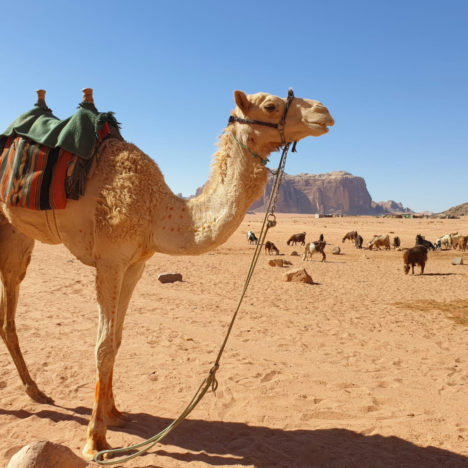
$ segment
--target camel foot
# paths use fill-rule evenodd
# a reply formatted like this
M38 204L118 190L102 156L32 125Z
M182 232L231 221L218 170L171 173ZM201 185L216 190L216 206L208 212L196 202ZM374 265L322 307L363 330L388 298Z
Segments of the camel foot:
M47 404L51 404L55 403L53 399L49 397L41 391L39 389L35 383L33 384L29 384L25 385L25 390L28 396L38 403Z
M119 411L114 407L106 417L106 423L108 427L121 427L125 426L128 421L128 416L123 413Z
M95 438L88 438L85 446L82 451L83 457L87 460L93 460L97 453L103 450L108 450L112 448L107 442L105 436L99 437L95 436ZM108 458L105 455L104 458Z

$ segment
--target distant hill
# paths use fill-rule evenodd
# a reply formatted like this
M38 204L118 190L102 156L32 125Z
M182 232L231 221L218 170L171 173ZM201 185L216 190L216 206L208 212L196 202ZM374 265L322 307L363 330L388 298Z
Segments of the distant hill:
M462 216L467 215L468 217L468 202L460 205L454 206L443 212L438 214L440 216Z

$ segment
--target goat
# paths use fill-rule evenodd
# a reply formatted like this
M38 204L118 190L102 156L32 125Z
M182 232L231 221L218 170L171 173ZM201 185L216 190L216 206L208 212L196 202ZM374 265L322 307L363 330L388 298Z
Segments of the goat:
M357 231L349 231L351 232L346 233L342 240L342 243L346 242L345 241L345 240L356 241L356 239L358 235Z
M452 234L447 234L440 237L435 241L435 245L437 249L441 249L443 246L447 249L452 246L452 236L455 236L459 233L454 233Z
M322 254L322 261L323 263L326 259L326 255L324 251L326 245L326 241L314 241L316 242L311 242L306 244L304 253L302 257L303 262L304 261L312 257L313 254L317 252Z
M303 233L294 234L291 236L287 242L287 245L296 245L297 243L301 243L302 246L305 245L305 238L306 234L305 232L301 232Z
M258 240L254 233L254 232L249 230L247 233L247 239L250 245L251 244L258 244Z
M424 270L427 259L428 248L422 245L417 245L411 248L404 251L403 256L404 266L404 270L405 274L409 274L410 266L411 264L412 274L414 274L414 265L419 264L421 268L421 276L424 272Z
M454 249L458 248L459 249L465 251L467 246L467 238L468 236L458 235L456 236L454 236L452 240L452 245Z
M362 236L358 234L355 240L355 247L359 249L361 249L363 244L363 240Z
M417 234L416 239L416 245L422 245L429 249L434 250L435 250L435 246L431 242L426 240L421 234Z
M372 250L374 246L379 251L381 247L385 247L385 250L390 250L390 240L389 235L384 236L382 235L375 235L373 239L373 240L368 243L369 250Z
M395 236L393 239L393 246L395 249L399 248L401 244L400 239L398 236Z
M273 242L269 241L266 241L264 245L265 251L266 254L268 252L269 255L271 255L273 250L274 251L275 251L277 256L278 254L279 256L279 251L278 249Z

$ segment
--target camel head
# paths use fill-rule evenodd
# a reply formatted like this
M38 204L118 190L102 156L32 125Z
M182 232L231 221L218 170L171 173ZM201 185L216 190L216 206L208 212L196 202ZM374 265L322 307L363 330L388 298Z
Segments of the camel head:
M328 127L333 125L334 121L326 107L318 101L294 97L290 102L284 125L284 139L288 142L298 141L309 136L319 136L328 132ZM284 115L287 99L279 97L266 93L259 93L248 95L238 90L233 93L237 106L233 112L233 116L245 119L273 124L280 124ZM284 143L277 128L259 125L253 125L257 138L262 139L262 135L268 142L276 142L278 147Z

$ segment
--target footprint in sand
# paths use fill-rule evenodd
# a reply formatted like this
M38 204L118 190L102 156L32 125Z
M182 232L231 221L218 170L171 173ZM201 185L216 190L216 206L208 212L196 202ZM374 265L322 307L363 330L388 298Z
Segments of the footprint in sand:
M377 385L378 388L387 388L391 385L389 383L385 381L380 381L382 382L378 382Z
M274 370L269 372L262 377L260 381L262 383L264 383L272 381L275 377L275 376L279 374L279 372Z
M2 390L7 387L7 383L4 381L0 381L0 390Z

